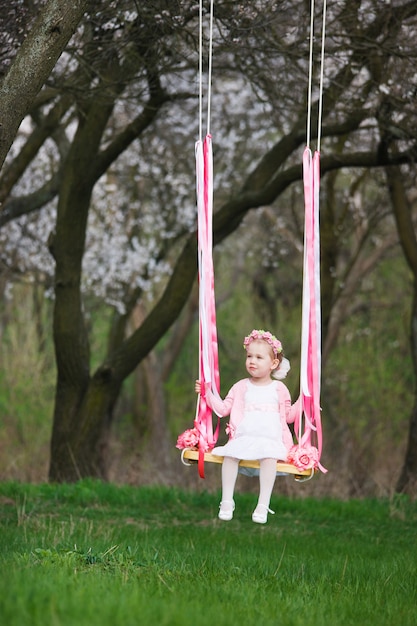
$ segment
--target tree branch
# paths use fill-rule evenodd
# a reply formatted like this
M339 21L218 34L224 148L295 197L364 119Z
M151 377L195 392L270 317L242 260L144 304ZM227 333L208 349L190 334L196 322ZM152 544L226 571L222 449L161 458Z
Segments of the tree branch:
M15 137L20 124L55 65L58 59L75 30L89 3L89 0L48 0L40 12L39 16L20 48L9 71L0 87L0 169L3 164L6 156Z
M165 290L157 304L141 325L114 353L110 355L94 375L101 376L102 372L112 370L112 376L122 381L150 351L178 317L190 293L197 271L197 240L195 231L189 237L177 262ZM214 244L218 244L236 229L249 210L270 204L292 183L301 179L301 165L291 167L280 173L262 190L240 192L235 199L227 203L214 215L213 226ZM362 152L324 158L321 162L322 175L328 171L350 167L380 167L388 164L409 162L411 156L417 152L417 145L411 149L395 156L381 155L378 151Z

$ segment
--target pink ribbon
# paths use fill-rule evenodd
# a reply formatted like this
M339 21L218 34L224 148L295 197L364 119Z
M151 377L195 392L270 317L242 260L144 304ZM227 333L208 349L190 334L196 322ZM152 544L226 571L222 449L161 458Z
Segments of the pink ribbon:
M206 401L205 394L206 385L210 387L213 393L219 397L220 380L218 354L214 282L212 221L213 215L213 165L211 136L207 135L203 141L197 141L195 149L198 220L198 265L199 287L199 377L202 392L199 396L195 426L199 434L199 452L198 467L200 477L204 478L204 453L212 449L217 441L219 429L219 419L214 433L213 430L212 412ZM301 377L301 414L304 413L304 432L301 432L302 418L297 419L298 443L300 447L310 445L313 431L317 442L318 459L320 459L322 448L322 434L320 408L321 343L320 282L319 189L320 185L320 154L316 152L313 158L309 148L305 148L303 159L303 170L305 206L304 259L303 300L302 311ZM318 461L318 465L322 472L327 471Z
M297 420L299 429L298 436L298 445L302 447L311 444L312 433L315 432L319 460L321 456L322 444L321 409L320 404L321 350L321 320L320 297L320 248L319 215L320 163L320 154L316 151L313 158L310 148L304 149L303 160L303 173L305 204L304 257L302 321L301 359L301 413L304 413L304 432L301 431L302 419ZM328 471L318 463L319 468L324 472Z
M199 287L199 377L202 391L199 397L195 425L199 434L199 456L198 465L200 477L204 478L204 453L213 448L218 438L219 426L219 419L213 434L212 412L206 401L205 394L206 385L210 387L215 395L219 395L220 381L217 338L214 281L212 220L213 214L213 165L211 136L207 135L203 141L197 141L195 146L196 162L196 176L198 223L198 265Z

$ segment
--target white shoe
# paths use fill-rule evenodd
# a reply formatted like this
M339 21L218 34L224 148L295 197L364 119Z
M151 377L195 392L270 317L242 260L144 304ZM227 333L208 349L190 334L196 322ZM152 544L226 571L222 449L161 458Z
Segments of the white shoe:
M258 504L255 510L252 515L252 521L256 523L263 524L267 522L268 513L275 514L275 512L265 505L261 504ZM262 512L258 511L261 507L264 511Z
M219 506L220 510L219 511L218 517L219 519L224 521L228 521L232 520L235 507L235 505L234 501L222 501ZM223 504L232 505L232 507L227 509L222 509L222 505L225 505Z

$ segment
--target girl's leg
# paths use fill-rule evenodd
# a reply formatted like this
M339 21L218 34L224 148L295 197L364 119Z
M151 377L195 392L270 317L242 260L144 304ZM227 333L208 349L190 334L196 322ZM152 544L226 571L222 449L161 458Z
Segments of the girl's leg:
M276 459L266 458L260 460L260 476L259 474L260 490L257 506L254 512L254 518L261 517L263 523L263 518L266 523L268 511L270 512L269 506L276 475Z
M225 457L223 461L222 470L222 499L220 507L220 514L225 513L233 513L234 507L233 495L238 472L239 460L231 457Z

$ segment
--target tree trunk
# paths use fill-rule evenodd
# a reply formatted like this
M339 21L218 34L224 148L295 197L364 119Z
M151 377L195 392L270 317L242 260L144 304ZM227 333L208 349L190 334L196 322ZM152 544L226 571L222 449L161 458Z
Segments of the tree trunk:
M51 481L73 481L86 476L92 476L105 479L107 475L106 449L114 405L119 395L123 381L139 362L137 342L128 341L124 344L119 334L119 342L111 346L109 355L94 377L90 378L89 345L83 311L81 289L82 263L91 195L95 183L105 169L106 153L98 157L101 140L113 107L115 95L114 81L109 81L114 87L108 99L101 98L80 106L79 124L68 156L63 166L57 214L56 234L50 240L50 250L56 262L55 279L54 340L57 369L57 377L49 477ZM128 143L132 141L138 132L149 125L166 99L165 93L157 93L137 118L124 139ZM118 72L118 66L108 66L101 71L104 77ZM118 150L122 148L123 142L118 142ZM118 89L122 89L122 82L118 81ZM143 357L151 349L152 345L144 352Z
M411 205L407 196L400 168L393 166L385 169L400 241L405 257L413 274L413 292L411 318L410 342L414 375L414 404L410 418L407 446L404 462L396 487L397 492L414 493L417 482L417 243L412 216Z
M409 422L409 427L407 445L403 466L396 486L396 491L406 493L415 494L417 485L417 385L415 382L414 398L414 402ZM417 287L417 282L415 279L413 297L411 323L411 335L410 340L412 352L415 381L417 378Z
M94 105L87 105L80 116L78 128L64 168L57 212L56 232L50 243L50 249L56 263L55 278L55 299L53 328L57 373L57 379L51 450L50 479L54 481L75 480L86 475L103 475L96 457L96 446L91 446L92 438L101 432L98 424L91 424L92 420L99 421L94 410L98 405L104 410L107 403L104 396L111 391L112 386L103 394L90 379L89 364L89 341L84 319L81 291L81 275L88 215L92 190L95 182L91 169L112 108L111 104L98 103ZM86 439L90 445L86 454Z
M120 392L120 383L112 378L111 372L105 372L101 371L89 381L86 388L76 386L65 388L63 384L59 384L59 391L56 396L53 433L51 444L51 460L49 474L50 480L54 482L75 482L84 477L91 476L107 480L108 460L108 445L109 435L114 406Z
M148 427L149 431L148 448L150 455L157 459L159 470L163 473L169 472L170 466L170 443L169 432L166 413L165 398L161 375L161 365L158 361L155 351L151 351L144 361L143 366L147 390L148 406Z
M137 400L141 395L144 400L141 407L137 409L139 413L143 408L146 413L146 419L139 421L146 424L145 433L147 456L156 460L158 467L158 473L167 476L170 471L170 442L166 411L165 398L163 384L163 366L162 359L158 359L156 351L152 350L141 363L140 374L140 381L145 388L143 393L139 394L139 379L136 383L137 391ZM136 306L131 315L133 326L136 330L143 322L144 313L141 306ZM169 347L166 352L171 352Z

